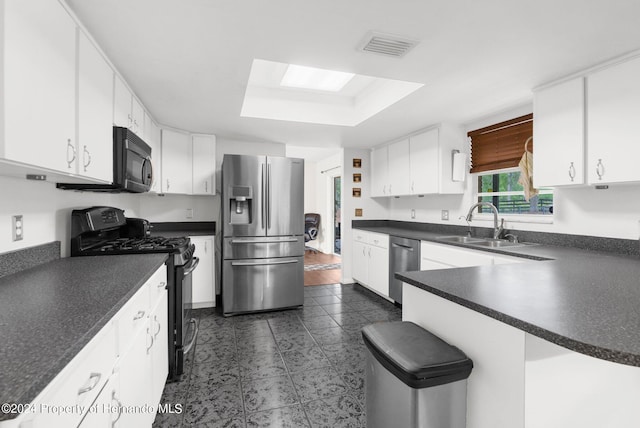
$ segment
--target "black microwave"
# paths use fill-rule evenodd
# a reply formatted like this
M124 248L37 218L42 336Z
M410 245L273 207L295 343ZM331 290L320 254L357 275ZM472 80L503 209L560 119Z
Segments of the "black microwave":
M150 191L153 179L153 170L151 158L151 147L128 128L113 126L113 180L112 184L59 183L56 186L61 189L103 192L125 192L140 193Z

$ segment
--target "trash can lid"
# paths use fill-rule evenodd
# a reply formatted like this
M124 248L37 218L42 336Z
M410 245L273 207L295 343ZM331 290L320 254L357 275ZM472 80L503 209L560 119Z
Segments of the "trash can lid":
M472 361L460 350L412 322L387 322L368 325L362 329L363 338L366 345L376 359L388 370L407 385L413 388L422 388L440 385L465 379L470 375L473 365Z

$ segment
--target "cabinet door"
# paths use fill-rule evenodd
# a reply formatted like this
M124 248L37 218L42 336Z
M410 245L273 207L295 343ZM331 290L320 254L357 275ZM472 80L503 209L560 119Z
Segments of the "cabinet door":
M439 187L439 168L438 129L433 129L421 134L411 137L409 141L410 168L411 186L411 194L429 194L438 193Z
M638 181L640 177L640 168L636 165L640 154L640 135L637 131L637 124L640 112L640 59L635 59L595 73L587 77L587 103L588 119L587 124L588 146L588 162L587 171L589 184Z
M78 157L78 173L93 178L108 182L113 181L113 136L112 125L113 93L113 71L99 52L83 32L79 30L78 49Z
M214 135L195 135L192 137L193 151L193 194L211 195L215 194L215 187L214 183L215 175L215 144L216 140Z
M162 169L163 189L164 193L192 194L192 145L188 134L170 130L162 129Z
M85 416L78 428L113 428L116 424L119 416L118 409L118 386L117 388L118 379L117 375L112 375L92 405L90 410Z
M12 160L68 173L76 173L75 133L76 25L58 1L42 0L25 1L3 1L4 12L3 21L4 50L3 54L4 90L2 96L4 120L4 157Z
M119 391L119 400L123 406L127 407L132 406L143 406L152 404L151 399L152 378L149 353L152 347L152 335L149 327L139 332L133 340L133 346L129 349L127 353L120 357L119 364L116 369L120 380ZM141 427L150 425L149 414L144 412L124 412L119 419L117 427Z
M371 190L371 197L389 196L388 188L389 184L388 167L388 154L387 147L383 147L372 150L371 154L371 175L372 179Z
M132 125L131 130L142 139L145 140L146 136L144 132L144 126L145 112L143 107L141 103L134 97L132 97L132 106L131 110L132 120Z
M535 148L533 152L533 179L535 187L584 184L584 78L578 78L535 92L534 97L534 140Z
M381 248L374 246L369 246L368 250L369 262L368 268L369 272L368 274L369 286L384 296L389 296L389 253L388 249Z
M196 248L194 256L199 257L199 263L193 274L193 304L195 308L211 307L215 306L215 292L214 269L214 256L213 237L190 237Z
M114 105L113 122L116 126L129 128L132 129L133 118L131 113L132 105L132 95L120 77L116 75L114 81Z
M398 196L399 195L407 195L411 193L411 184L410 175L408 174L410 165L409 156L409 140L407 139L392 144L388 146L388 157L389 191L390 195Z
M493 254L477 250L470 250L456 247L444 244L436 244L422 241L421 246L421 258L426 259L453 267L469 267L474 266L489 265L493 264Z
M352 262L352 275L353 279L363 284L367 284L368 280L368 271L369 257L367 253L368 245L358 241L353 241Z
M448 269L456 267L443 263L426 258L421 258L420 269L421 270L427 270Z
M150 360L152 380L151 387L150 405L155 405L160 402L162 394L168 374L169 361L168 360L168 295L167 290L164 290L160 298L152 310L149 321L152 335L153 335L153 343L150 352Z

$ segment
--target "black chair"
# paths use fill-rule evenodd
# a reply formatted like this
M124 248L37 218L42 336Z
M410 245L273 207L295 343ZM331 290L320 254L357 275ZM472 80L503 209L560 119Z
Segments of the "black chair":
M316 240L319 231L320 219L320 215L316 213L306 213L305 216L305 233L304 231L305 244L310 241ZM309 250L317 254L318 250L310 246L305 245L305 251Z

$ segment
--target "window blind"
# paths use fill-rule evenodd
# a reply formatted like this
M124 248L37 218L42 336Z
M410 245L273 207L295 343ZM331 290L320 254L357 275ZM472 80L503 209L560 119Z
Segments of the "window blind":
M471 173L517 167L524 152L525 141L533 135L533 113L476 130L468 132L471 146ZM527 148L533 154L533 141L529 141Z

